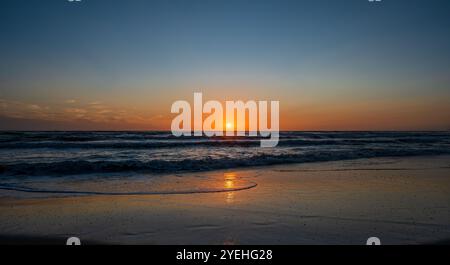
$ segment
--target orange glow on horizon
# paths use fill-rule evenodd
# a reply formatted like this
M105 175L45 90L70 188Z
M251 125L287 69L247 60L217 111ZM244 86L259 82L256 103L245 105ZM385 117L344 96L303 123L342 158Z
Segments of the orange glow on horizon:
M450 130L450 126L448 97L422 97L419 101L415 99L384 99L356 101L352 99L340 100L323 100L319 98L312 100L298 100L281 98L280 117L280 131L297 130L316 131L379 130ZM56 102L23 101L0 99L0 118L4 118L1 128L8 130L114 130L136 130L141 131L150 130L170 130L170 125L175 115L170 113L170 106L175 99L169 97L166 99L144 104L140 104L138 100L125 100L119 103L105 99L101 101L95 98L87 99L66 99ZM221 131L231 131L236 130L237 126L236 122L227 125L225 121L214 124L214 130ZM229 97L226 99L245 98L241 96ZM246 130L248 130L248 121L246 116ZM207 99L217 98L214 94ZM205 114L204 119L209 115Z

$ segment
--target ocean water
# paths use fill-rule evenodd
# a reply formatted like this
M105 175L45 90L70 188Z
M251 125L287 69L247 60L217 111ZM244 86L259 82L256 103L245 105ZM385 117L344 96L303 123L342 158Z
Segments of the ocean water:
M260 148L260 138L250 137L173 137L170 132L1 132L0 137L0 196L38 197L100 195L152 195L183 194L236 191L255 187L258 174L240 170L238 175L234 173L238 169L270 165L369 158L450 154L450 132L281 132L278 146L274 148ZM257 173L265 169L257 168Z
M3 179L11 177L62 177L74 175L120 173L165 173L192 172L279 164L345 160L350 159L397 156L409 156L450 154L450 132L281 132L279 144L274 148L260 148L260 138L248 137L173 137L170 132L1 132L0 137L0 177Z

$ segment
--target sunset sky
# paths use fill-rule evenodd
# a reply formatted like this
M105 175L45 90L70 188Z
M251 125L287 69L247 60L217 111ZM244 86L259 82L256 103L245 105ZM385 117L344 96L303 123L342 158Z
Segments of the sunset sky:
M216 0L206 1L90 0L74 3L63 0L34 1L6 0L0 5L0 130L168 130L173 116L169 111L175 100L193 101L193 92L203 92L204 100L280 100L280 124L282 130L450 130L450 1L388 0L373 3L365 0L331 1L308 1Z

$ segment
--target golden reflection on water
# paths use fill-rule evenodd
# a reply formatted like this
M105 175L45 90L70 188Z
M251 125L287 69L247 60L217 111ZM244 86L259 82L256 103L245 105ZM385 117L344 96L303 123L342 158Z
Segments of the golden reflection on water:
M236 173L234 172L228 172L224 173L224 188L227 189L232 189L235 187ZM235 192L231 191L230 192L226 192L225 202L230 204L234 202L234 200Z
M232 192L227 192L226 195L226 200L225 198L226 203L230 204L234 202L234 194L236 193Z
M228 173L224 173L224 177L225 181L224 186L225 189L233 189L235 187L235 183L234 183L236 179L236 173L232 172L226 172Z

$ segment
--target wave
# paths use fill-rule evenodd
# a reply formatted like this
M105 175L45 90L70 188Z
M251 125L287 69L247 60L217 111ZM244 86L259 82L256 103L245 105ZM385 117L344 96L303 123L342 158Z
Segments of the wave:
M64 190L46 189L34 188L21 185L4 184L0 184L0 189L3 190L24 192L33 193L57 194L66 195L105 195L120 196L153 195L161 195L194 194L209 193L232 192L247 190L256 187L257 183L252 182L248 182L247 185L243 185L239 187L231 188L215 188L195 190L177 190L155 191L146 191L124 192L98 191L76 190Z
M450 154L450 149L446 148L436 149L423 149L411 148L407 149L387 148L380 149L374 148L361 148L357 149L337 150L313 150L309 151L301 150L295 153L270 154L272 153L257 154L246 157L239 157L241 156L213 158L209 157L194 159L182 159L177 161L163 160L158 160L142 161L134 159L130 159L118 161L110 161L106 160L98 161L76 160L71 160L52 162L14 163L0 166L0 174L4 176L53 176L101 173L129 172L150 173L164 173L187 172L204 171L231 168L284 164L327 161L332 161L365 158L402 156L437 155Z
M36 142L4 142L0 143L0 149L36 149L40 148L61 149L145 149L168 148L199 147L259 147L261 138L250 138L238 139L233 137L233 139L202 138L194 139L190 139L183 138L176 140L128 141L115 141L63 142L48 142L44 141ZM380 144L445 144L450 145L450 141L444 139L428 137L416 137L418 138L370 139L289 139L283 138L279 140L278 146L284 147L334 145L357 145Z
M332 161L350 159L395 156L406 156L450 154L450 132L281 132L278 146L274 149L259 148L261 137L173 137L170 132L0 132L0 176L58 176L97 173L134 172L166 173L186 171L203 171L229 168L323 161Z

